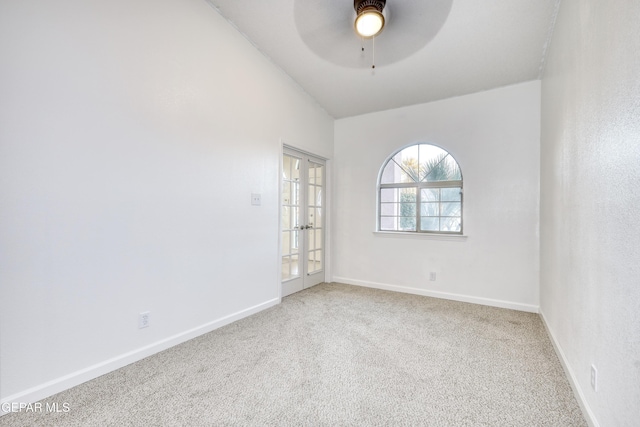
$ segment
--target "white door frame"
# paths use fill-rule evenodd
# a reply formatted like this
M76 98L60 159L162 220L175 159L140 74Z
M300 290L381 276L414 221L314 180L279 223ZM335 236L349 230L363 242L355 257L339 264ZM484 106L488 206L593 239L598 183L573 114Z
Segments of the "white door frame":
M282 191L283 157L286 150L292 150L300 154L317 158L324 161L324 173L325 177L324 188L325 193L324 204L324 282L331 282L331 233L331 202L332 174L331 161L325 157L318 155L285 143L281 139L278 174L278 235L277 268L277 279L279 300L283 298L282 287Z

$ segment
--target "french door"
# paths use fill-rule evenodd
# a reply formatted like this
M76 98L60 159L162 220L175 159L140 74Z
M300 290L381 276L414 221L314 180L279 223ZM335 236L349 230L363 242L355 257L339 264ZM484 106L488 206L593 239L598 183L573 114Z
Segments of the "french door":
M325 196L325 164L324 160L285 147L282 162L283 166L281 179L282 185L281 211L282 247L281 253L282 265L281 275L282 285L282 297L323 282L325 278L324 246L325 236L324 214Z

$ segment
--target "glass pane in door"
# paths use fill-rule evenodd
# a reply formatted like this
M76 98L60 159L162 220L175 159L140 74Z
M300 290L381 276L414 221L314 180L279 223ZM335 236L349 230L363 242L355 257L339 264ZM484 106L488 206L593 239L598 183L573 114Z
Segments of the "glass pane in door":
M307 221L308 227L307 256L307 273L311 274L322 270L323 228L324 227L322 215L323 195L323 171L324 165L315 163L310 161L308 170Z
M282 269L281 280L288 280L296 278L300 276L300 272L298 260L300 220L299 216L300 210L300 173L301 159L290 155L284 154L283 159L282 196Z

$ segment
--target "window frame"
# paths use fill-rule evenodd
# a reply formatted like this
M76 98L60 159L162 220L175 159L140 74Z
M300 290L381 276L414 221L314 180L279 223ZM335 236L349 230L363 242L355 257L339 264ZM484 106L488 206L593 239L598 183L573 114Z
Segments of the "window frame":
M376 233L382 233L416 235L455 236L463 236L464 228L464 185L463 187L464 177L460 165L454 156L447 150L438 145L430 143L420 142L407 145L394 152L386 158L381 167L378 174L376 193ZM384 171L389 163L396 155L409 148L422 145L428 145L438 148L443 151L454 160L460 172L460 180L440 181L411 182L399 183L381 183ZM460 188L460 231L425 230L421 230L421 218L422 190L426 188ZM382 208L382 189L401 189L403 188L416 188L415 213L416 226L414 230L390 230L381 228ZM447 218L439 215L436 218ZM439 203L443 203L440 199ZM399 216L396 218L403 218Z

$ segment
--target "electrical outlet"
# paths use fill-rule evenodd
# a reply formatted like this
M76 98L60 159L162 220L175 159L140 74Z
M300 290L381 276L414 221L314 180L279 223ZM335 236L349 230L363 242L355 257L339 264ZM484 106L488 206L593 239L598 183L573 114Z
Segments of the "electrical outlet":
M141 312L139 315L139 325L138 323L139 329L149 327L150 323L150 313L151 312L147 311L145 312Z
M257 193L252 193L251 196L251 205L258 206L262 205L261 204L261 194Z
M436 281L436 272L430 272L429 280L432 281Z
M593 365L591 365L591 377L590 381L592 389L596 392L597 392L597 370L595 366Z

